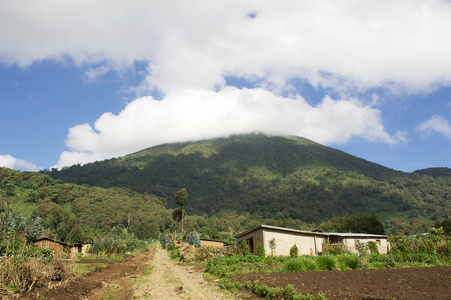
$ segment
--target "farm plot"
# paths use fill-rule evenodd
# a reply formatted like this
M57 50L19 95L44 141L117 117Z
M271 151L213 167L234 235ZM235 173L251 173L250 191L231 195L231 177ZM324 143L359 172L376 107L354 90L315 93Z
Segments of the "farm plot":
M244 283L247 281L253 282L257 280L262 284L272 287L279 287L283 289L290 284L294 286L298 292L305 295L309 294L316 295L321 292L329 299L450 299L451 291L451 266L444 266L442 267L406 268L396 269L383 269L335 271L321 271L287 272L268 273L240 274L229 277L230 281L237 281Z

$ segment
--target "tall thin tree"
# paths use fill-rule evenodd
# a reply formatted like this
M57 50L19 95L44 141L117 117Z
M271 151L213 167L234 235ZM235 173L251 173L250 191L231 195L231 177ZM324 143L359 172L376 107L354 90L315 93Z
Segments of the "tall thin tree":
M188 193L185 188L181 188L176 194L175 197L175 201L177 205L179 205L178 211L175 215L179 215L181 220L181 236L183 236L183 225L185 213L185 206L186 200L188 196Z

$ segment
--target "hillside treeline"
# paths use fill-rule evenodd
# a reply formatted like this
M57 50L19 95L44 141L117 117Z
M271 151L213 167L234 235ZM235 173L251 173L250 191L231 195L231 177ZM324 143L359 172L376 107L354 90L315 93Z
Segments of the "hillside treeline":
M0 168L0 201L11 203L14 209L14 213L24 222L31 224L39 218L45 230L45 235L62 241L73 242L88 242L100 237L109 235L117 237L123 237L133 235L140 239L151 239L160 237L164 232L173 235L180 231L180 225L172 219L173 209L165 207L165 199L146 193L139 193L126 188L105 188L65 183L60 180L55 180L48 176L33 172L22 172L5 168ZM308 229L308 225L298 220L289 219L281 221L273 218L266 219L250 215L249 213L232 211L221 211L211 216L187 214L185 222L185 232L196 231L200 233L202 238L222 239L234 243L233 235L262 223L281 226L289 226L293 228ZM192 205L192 199L188 198L186 206Z
M433 221L447 218L451 213L451 177L447 176L446 168L434 171L433 176L395 171L305 139L293 137L270 137L262 135L245 135L199 142L162 145L123 157L90 164L43 172L55 178L79 184L107 187L122 186L138 192L151 194L167 200L168 207L174 207L173 195L183 186L189 191L191 204L185 209L190 215L212 216L224 211L240 214L247 213L251 219L275 219L278 223L293 220L318 224L337 215L354 214L364 214L377 215L390 233L416 233L426 231Z

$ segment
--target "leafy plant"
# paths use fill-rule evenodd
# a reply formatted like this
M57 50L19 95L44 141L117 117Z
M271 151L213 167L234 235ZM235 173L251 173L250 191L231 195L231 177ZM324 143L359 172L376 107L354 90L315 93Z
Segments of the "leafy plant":
M290 256L293 257L298 257L298 249L295 243L290 249Z
M161 241L161 244L163 248L167 248L170 243L174 243L173 242L170 238L168 234L166 232L163 237Z
M189 233L188 234L186 237L186 242L191 246L200 246L201 244L200 238L198 233L195 231L193 231Z
M273 256L276 250L276 242L275 238L273 238L269 240L269 247L271 252L271 256Z
M316 258L316 260L319 270L335 270L336 268L336 263L335 256L328 254L324 255L321 255Z
M265 256L265 251L264 247L260 241L257 246L256 251L258 256Z
M378 255L380 254L376 242L372 241L370 241L367 243L368 247L369 250L372 255Z
M239 252L244 255L246 255L250 254L250 247L247 241L242 241L239 245Z
M357 254L345 253L347 254L342 254L337 256L338 262L339 265L341 270L350 270L348 269L354 270L358 269L360 266L359 260Z

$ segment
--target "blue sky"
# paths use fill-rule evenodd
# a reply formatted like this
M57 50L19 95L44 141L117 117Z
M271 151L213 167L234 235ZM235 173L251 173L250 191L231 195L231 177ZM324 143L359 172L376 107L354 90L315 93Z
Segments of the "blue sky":
M80 164L121 156L158 144L210 138L253 132L301 136L391 168L408 172L429 167L451 167L451 38L451 3L447 1L276 1L226 1L222 2L186 1L22 1L4 0L0 4L0 165L23 171Z

